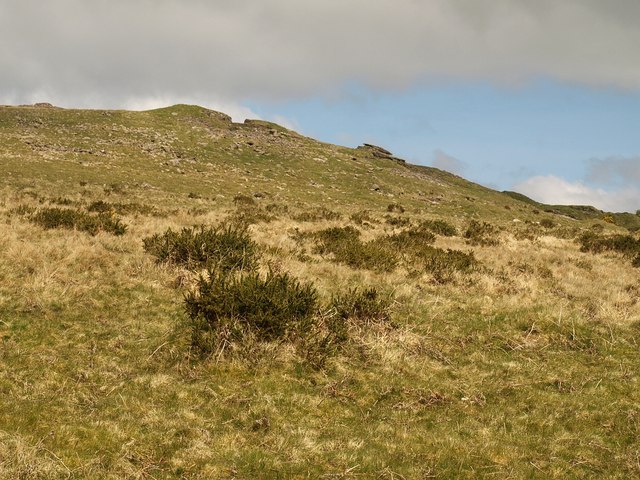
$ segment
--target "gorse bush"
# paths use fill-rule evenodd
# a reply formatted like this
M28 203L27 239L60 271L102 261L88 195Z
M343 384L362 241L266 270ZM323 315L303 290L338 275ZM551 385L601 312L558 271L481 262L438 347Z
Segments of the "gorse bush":
M614 251L629 256L633 256L640 253L640 240L630 235L620 235L604 236L591 232L587 232L578 238L581 247L581 251L585 252L600 253L607 251Z
M95 215L80 210L59 208L44 208L37 211L30 216L30 220L35 223L46 229L63 228L84 231L91 235L95 235L102 231L116 235L123 235L126 231L127 227L115 214L101 213Z
M316 289L310 284L303 284L289 275L270 272L265 276L252 272L233 276L217 270L209 270L208 275L200 277L195 290L185 296L185 305L192 327L192 345L205 353L215 351L234 341L241 341L249 334L261 341L269 341L283 338L292 333L303 335L312 328L314 315L318 305L318 297Z
M391 245L402 253L407 254L411 254L427 245L432 244L436 238L434 234L427 230L418 227L405 230L396 234L385 237L381 240Z
M336 262L345 264L353 268L359 268L385 272L391 271L397 266L399 259L397 253L393 251L383 242L376 240L364 243L359 239L360 232L352 226L328 228L312 235L316 241L316 253L325 254L329 253L333 255Z
M411 224L411 220L405 217L398 216L386 215L385 218L385 222L389 225L397 227L403 227L407 226Z
M468 253L457 250L448 249L446 250L434 247L429 247L421 251L419 257L426 271L432 274L437 283L445 283L451 281L455 272L464 273L469 273L478 269L479 264L472 252Z
M236 206L252 206L256 205L256 202L254 198L250 196L243 194L238 194L234 196L233 201Z
M362 210L354 213L350 216L350 220L359 225L364 225L378 223L377 219L372 216L370 211L366 210Z
M387 211L389 212L404 213L405 211L404 207L401 205L396 203L392 203L387 206Z
M454 226L447 222L442 220L424 220L420 225L421 229L430 231L437 235L448 237L458 236L457 230Z
M471 220L464 234L464 236L471 245L494 246L500 242L497 237L498 231L496 227L486 222L479 222L475 220Z
M332 253L341 248L346 244L349 243L359 242L360 231L350 225L345 227L333 227L314 233L313 236L317 243L316 252L322 254L331 252Z
M443 250L432 245L436 238L435 234L421 225L391 235L383 236L367 242L361 242L360 237L360 232L352 226L330 228L311 234L316 243L315 252L321 254L332 254L335 261L356 268L360 268L383 272L392 271L402 260L411 270L423 270L443 279L450 279L453 272L468 273L476 270L479 264L473 253L467 253L455 250Z
M556 225L554 221L549 218L544 218L539 221L540 226L541 226L547 229L550 229L555 227Z
M632 258L631 266L640 267L640 240L630 235L621 235L603 236L589 230L577 239L581 246L580 249L582 252L601 253L608 251L620 253L626 257Z
M380 294L374 287L361 290L357 288L351 289L344 293L333 296L330 306L339 318L353 321L359 324L368 324L372 322L388 322L390 319L390 312L391 298Z
M116 213L120 215L130 215L135 214L159 216L162 215L157 209L151 206L137 203L112 203L100 200L92 202L87 208L87 211L98 213Z
M249 269L254 268L257 258L257 245L251 238L247 229L246 225L230 224L215 228L202 226L195 228L185 228L178 233L170 229L162 234L157 234L143 239L144 248L146 252L155 256L159 262L166 262L183 266L190 269L210 267L214 267L222 271Z

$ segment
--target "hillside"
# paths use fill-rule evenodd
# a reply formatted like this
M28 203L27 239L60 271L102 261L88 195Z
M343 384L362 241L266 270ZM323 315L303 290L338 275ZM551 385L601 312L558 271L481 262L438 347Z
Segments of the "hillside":
M146 112L70 110L43 105L0 109L0 478L193 478L632 478L640 476L640 400L637 338L640 321L640 243L635 215L614 215L578 207L549 207L509 192L497 192L437 169L410 164L371 144L353 149L320 142L266 121L235 123L222 113L184 104Z
M591 206L575 205L549 205L538 202L520 193L509 191L502 192L511 197L534 206L546 213L550 213L558 215L563 215L578 220L594 220L606 218L611 222L616 224L633 232L640 230L640 214L636 214L621 212L617 213L613 212L606 212Z

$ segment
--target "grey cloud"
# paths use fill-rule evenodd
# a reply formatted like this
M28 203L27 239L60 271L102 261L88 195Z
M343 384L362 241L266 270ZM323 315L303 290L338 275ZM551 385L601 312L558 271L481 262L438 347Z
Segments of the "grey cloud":
M451 78L488 80L503 83L516 83L540 76L598 86L640 89L640 31L635 24L640 16L640 1L566 0L562 2L547 0L353 0L349 1L251 0L0 0L0 102L13 103L48 99L72 105L119 106L126 102L190 96L202 102L243 101L253 98L281 99L316 94L333 95L346 82L361 82L374 88L397 89L419 82Z
M454 157L449 155L441 150L436 150L433 155L432 166L452 173L459 174L463 173L467 166L464 162Z
M604 159L593 159L588 162L588 169L587 180L594 183L601 184L640 185L640 157L609 157Z

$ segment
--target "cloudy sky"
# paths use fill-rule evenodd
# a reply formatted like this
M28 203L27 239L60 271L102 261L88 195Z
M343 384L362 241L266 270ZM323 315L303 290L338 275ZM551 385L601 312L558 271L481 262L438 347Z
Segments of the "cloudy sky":
M237 120L260 117L276 121L323 140L353 146L365 141L378 143L412 162L436 166L498 189L514 189L548 203L590 203L604 209L634 211L640 208L640 7L639 0L259 0L0 0L0 104L18 104L46 101L67 107L151 108L176 103L195 103L230 113Z

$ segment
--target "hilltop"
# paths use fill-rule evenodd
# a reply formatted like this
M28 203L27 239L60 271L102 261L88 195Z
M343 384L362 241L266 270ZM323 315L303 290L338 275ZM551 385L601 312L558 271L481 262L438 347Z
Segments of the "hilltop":
M64 109L40 104L0 109L0 478L523 478L631 478L639 475L637 437L640 430L637 336L640 319L640 216L599 211L591 207L543 205L515 192L498 192L437 169L408 163L382 147L366 144L355 149L323 143L267 121L251 120L235 124L227 114L182 104L144 112Z

